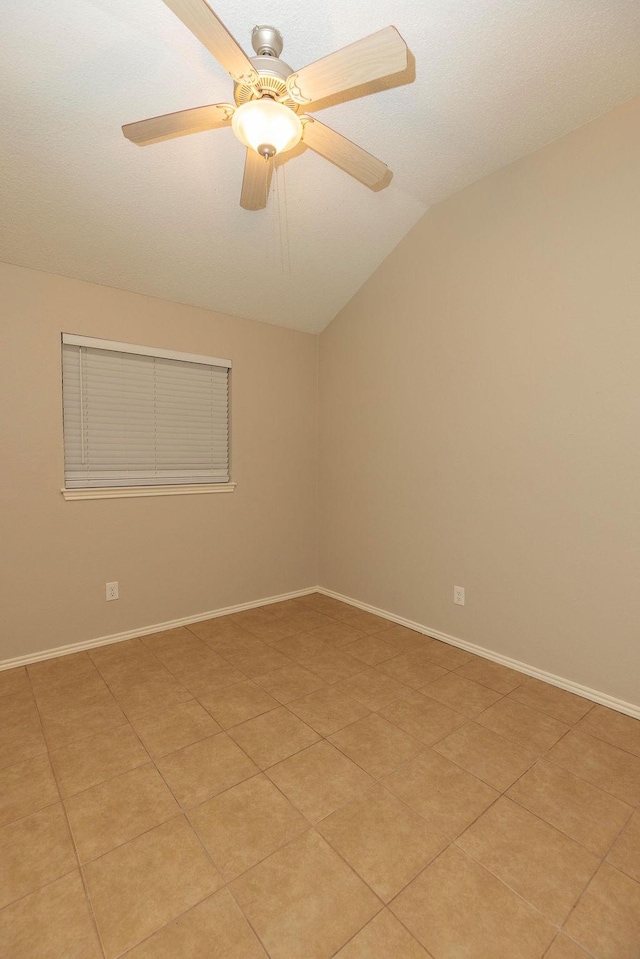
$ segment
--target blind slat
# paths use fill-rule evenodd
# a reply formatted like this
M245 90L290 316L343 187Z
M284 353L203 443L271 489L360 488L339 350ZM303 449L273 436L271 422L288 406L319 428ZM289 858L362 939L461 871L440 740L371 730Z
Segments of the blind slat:
M137 353L133 354L101 348L63 343L63 401L65 456L65 484L68 488L229 482L229 457L228 368Z

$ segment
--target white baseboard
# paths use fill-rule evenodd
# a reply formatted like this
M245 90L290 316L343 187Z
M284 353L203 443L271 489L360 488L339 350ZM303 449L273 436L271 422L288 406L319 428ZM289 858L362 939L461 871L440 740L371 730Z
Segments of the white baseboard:
M607 694L513 659L480 646L393 614L325 588L318 586L316 591L322 594L416 631L533 677L640 720L640 706L618 699Z
M443 632L412 621L320 586L314 586L300 590L252 601L148 626L50 649L0 661L0 671L70 654L97 647L117 643L142 636L287 600L297 598L317 592L411 629L538 679L640 720L640 706L630 703L474 644Z
M314 585L304 589L223 608L144 627L135 628L128 631L70 644L6 660L0 661L0 671L70 654L97 647L112 644L166 630L258 607L304 596L318 591Z

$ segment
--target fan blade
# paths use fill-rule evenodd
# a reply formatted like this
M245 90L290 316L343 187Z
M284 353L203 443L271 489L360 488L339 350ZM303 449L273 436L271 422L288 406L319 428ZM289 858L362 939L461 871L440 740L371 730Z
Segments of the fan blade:
M406 69L407 63L407 46L395 27L389 26L305 67L287 78L287 89L296 102L305 104Z
M313 118L303 116L304 128L302 142L319 154L371 189L375 189L388 173L387 165L332 129Z
M215 104L185 110L124 125L122 129L124 136L132 142L140 146L148 145L177 137L221 127L229 124L235 108L229 104Z
M240 46L204 0L165 0L163 1L229 73L235 81L252 83L257 80L257 72Z
M273 168L273 162L262 157L252 149L247 148L240 203L241 207L247 210L258 210L266 207Z

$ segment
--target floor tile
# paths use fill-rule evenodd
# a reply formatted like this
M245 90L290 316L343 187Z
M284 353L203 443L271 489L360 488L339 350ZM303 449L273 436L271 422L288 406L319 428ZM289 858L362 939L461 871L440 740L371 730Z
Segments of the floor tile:
M422 692L430 698L442 703L470 718L476 717L484 710L502 698L502 694L481 685L450 671L444 676L439 678L423 687Z
M594 707L592 702L562 689L530 677L524 677L526 681L511 693L510 697L525 705L535 708L559 721L573 726Z
M469 722L433 746L436 751L498 790L503 792L536 761L537 752L516 744L473 722Z
M141 636L142 643L149 649L166 665L170 668L170 663L177 662L191 650L202 648L203 653L207 648L189 628L179 627Z
M448 843L449 839L436 831L421 817L383 787L377 786L319 822L316 829L354 869L384 902L388 902L402 890Z
M172 677L193 695L198 696L203 690L220 688L245 679L245 675L235 667L231 665L225 658L212 650L197 639L193 638L199 645L200 649L182 655L176 654L176 661L168 664Z
M181 816L161 825L85 866L84 874L107 959L114 959L220 888L222 880L188 823Z
M193 696L192 692L174 678L167 671L167 675L152 676L144 681L126 682L119 684L111 683L110 687L119 705L129 718L136 714L147 710L161 708L191 700Z
M98 670L108 685L119 693L124 690L139 683L147 683L164 679L169 681L173 679L172 675L154 654L143 644L142 640L132 640L130 645L126 642L113 647L103 647L98 650L91 651L94 656L99 652L110 651L95 662Z
M325 652L317 652L298 656L299 662L327 683L334 684L362 672L363 668L362 662L349 655L342 649L335 648Z
M248 650L258 648L265 645L262 641L258 639L255 635L239 627L235 627L238 633L233 634L230 632L207 637L207 636L202 637L202 641L211 649L215 652L224 657L242 650Z
M307 608L306 610L298 607L298 610L290 611L287 617L287 621L293 625L298 631L307 633L312 630L331 623L332 619L320 611Z
M178 814L180 809L164 781L152 764L139 767L84 791L66 800L65 804L71 830L81 864L97 858Z
M433 639L426 648L426 654L432 661L449 670L453 670L473 659L473 655L459 648L437 640Z
M496 662L486 659L476 657L456 669L456 673L466 678L504 694L510 693L525 682L527 678L525 675Z
M482 813L496 799L499 794L486 784L430 749L383 780L383 784L426 820L435 829L453 839Z
M45 686L35 691L35 699L40 714L46 719L51 716L63 711L69 707L79 708L100 699L107 700L112 700L111 692L97 671L95 671L95 677L90 680L79 683L73 682L51 686Z
M181 679L180 672L183 667L188 674L199 668L224 664L225 660L209 646L191 633L187 628L177 630L172 630L159 634L155 637L142 637L145 645L150 646L153 652L169 671Z
M579 731L587 733L640 757L640 720L597 704L580 723L578 727Z
M28 719L14 724L1 724L0 729L0 768L15 765L30 758L46 753L47 749L37 711L34 710Z
M593 959L585 951L572 940L561 933L554 941L548 952L545 955L544 959Z
M222 616L194 623L190 623L186 628L209 646L215 648L218 641L225 644L230 640L236 640L240 642L253 635L236 623L231 621L228 616Z
M301 628L294 620L284 616L246 626L247 629L267 644L273 641L297 634Z
M328 742L320 741L267 770L267 775L311 823L325 817L374 784L375 780Z
M62 797L67 797L148 762L148 755L131 726L126 724L108 730L52 752L51 761L59 783Z
M322 736L327 736L369 714L370 710L335 686L330 686L322 688L299 699L289 704L289 709L297 716L315 730Z
M426 745L432 745L466 722L465 717L449 708L426 697L419 692L415 692L411 695L396 701L378 711L381 716L419 741Z
M336 954L336 959L430 959L425 950L408 931L386 908L379 913Z
M633 815L614 844L607 857L608 861L635 880L640 882L640 808Z
M396 656L397 652L393 647L385 643L375 635L369 635L350 643L345 647L345 651L367 665L374 666Z
M356 933L381 907L380 901L327 844L312 830L284 847L231 884L231 891L267 949L271 959L328 959Z
M76 870L18 901L0 912L0 940L5 957L13 959L102 959L103 955L88 905L79 871Z
M614 840L630 817L632 811L631 807L558 766L541 759L508 790L507 795L515 801L600 856L604 856Z
M639 953L640 935L640 884L611 866L605 863L600 868L566 924L564 931L598 959L637 959Z
M350 626L342 622L334 621L329 624L310 631L311 636L328 644L335 647L340 647L363 638L367 634L363 631L358 629L354 626Z
M377 710L402 697L411 694L412 688L394 679L375 669L368 669L339 683L339 688L371 710Z
M226 733L220 733L161 758L156 761L157 766L177 800L185 809L197 805L257 773L257 767Z
M201 697L200 702L220 725L224 729L237 725L278 707L278 702L263 689L251 680L246 680L240 683L214 691L205 696Z
M358 629L367 634L374 634L388 627L390 621L371 613L353 608L351 614L340 614L340 619L347 624Z
M261 648L243 650L227 655L228 661L248 677L253 678L271 670L290 665L291 661L272 647L266 645Z
M316 593L294 600L294 602L299 602L304 605L308 605L321 610L326 614L330 616L334 616L338 613L343 612L348 609L352 610L354 608L339 600L321 593Z
M276 604L270 604L265 606L248 609L232 614L227 617L229 621L237 624L248 631L254 627L273 620L277 618L275 607Z
M236 684L245 680L245 673L234 665L221 658L220 662L212 660L208 663L195 667L186 668L176 673L180 681L192 696L202 699L220 689Z
M261 773L193 809L189 815L191 822L224 878L228 881L235 878L308 829L310 824L279 790Z
M0 827L54 803L59 800L59 794L48 756L43 755L0 770Z
M255 677L255 682L263 688L274 698L283 705L308 694L322 688L325 684L318 676L296 663L291 664Z
M131 717L131 722L151 757L160 757L208 737L220 731L221 727L203 707L196 700L189 700L183 703L170 704L165 707L157 707L133 713Z
M280 707L232 728L228 732L233 738L251 758L259 768L264 769L296 753L315 742L320 738L316 732L295 716L285 707Z
M127 954L126 959L210 959L267 959L267 955L235 902L227 890L221 890L217 893L195 906L176 920L157 932Z
M0 671L0 702L10 698L14 699L23 696L29 697L31 694L31 684L27 674L26 667L13 667L15 668Z
M272 646L284 655L297 662L301 658L305 658L311 655L332 650L334 648L325 642L309 633L303 633L291 637L287 637L281 640L271 643Z
M422 653L418 659L415 652L399 654L394 658L380 664L379 671L414 689L418 689L427 685L438 679L448 675L449 671L428 660Z
M397 650L398 654L411 651L422 653L435 640L416 631L397 624L391 625L387 624L386 628L376 633L377 638L392 646Z
M425 748L422 744L379 715L372 714L331 735L329 740L373 777L379 778L388 774L420 753Z
M480 865L452 845L407 887L392 904L391 910L437 959L515 959L540 959L557 932L555 928L544 918Z
M85 651L77 653L53 658L30 664L26 669L33 687L36 691L45 687L49 687L71 683L80 683L85 680L99 677L96 668L88 655Z
M549 760L633 806L640 802L640 758L584 733L572 731L549 752Z
M95 695L91 700L77 704L70 703L65 707L50 713L42 712L42 719L44 734L50 749L57 749L127 722L126 717L110 693Z
M100 672L113 666L136 662L142 659L147 662L150 656L150 652L140 638L136 638L89 649L87 654Z
M519 703L509 698L504 698L478 716L476 721L500 735L530 749L534 749L540 754L546 752L568 731L570 727L537 710Z
M223 665L225 660L222 656L185 628L181 630L169 631L169 634L180 633L180 638L163 638L168 634L159 634L152 647L153 651L158 658L172 673L180 678L179 674L182 667L186 667L187 672L192 672L199 667ZM149 646L149 637L144 637L142 641Z
M39 725L39 717L35 699L30 688L25 692L18 690L14 691L10 685L4 695L0 697L0 725L5 726L15 726L30 722Z
M467 853L555 924L562 924L599 866L600 860L568 837L507 798L502 797L491 807L457 839L457 844Z
M77 861L62 804L58 803L47 807L0 829L0 861L2 865L0 872L0 908L28 894L71 871L77 867Z

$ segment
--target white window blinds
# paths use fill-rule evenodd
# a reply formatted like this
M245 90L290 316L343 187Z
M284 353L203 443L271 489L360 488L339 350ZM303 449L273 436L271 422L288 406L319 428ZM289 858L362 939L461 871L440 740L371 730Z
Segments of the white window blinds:
M229 479L229 361L63 334L63 388L65 488L82 488L227 483Z

